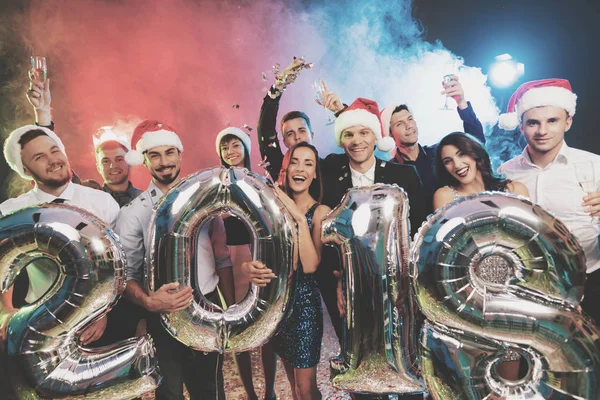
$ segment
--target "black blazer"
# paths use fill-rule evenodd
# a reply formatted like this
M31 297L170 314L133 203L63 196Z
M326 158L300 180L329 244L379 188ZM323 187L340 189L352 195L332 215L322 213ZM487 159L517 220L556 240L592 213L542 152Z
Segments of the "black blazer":
M409 216L412 238L421 225L432 211L432 199L425 195L424 189L420 178L414 166L410 165L405 165L389 162L376 158L375 175L375 183L396 184L405 190L409 199L410 211ZM324 190L323 203L332 208L337 206L348 189L352 188L352 181L348 158L346 154L330 154L323 160L322 169L323 184Z

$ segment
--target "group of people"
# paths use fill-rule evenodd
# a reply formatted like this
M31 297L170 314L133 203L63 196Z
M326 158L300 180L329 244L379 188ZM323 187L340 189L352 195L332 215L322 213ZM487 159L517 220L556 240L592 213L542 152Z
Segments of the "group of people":
M299 258L296 274L296 291L289 317L282 322L279 333L260 349L265 378L265 399L276 399L274 388L276 356L282 360L295 399L320 399L317 383L317 365L319 361L323 331L322 297L338 337L342 337L343 298L339 279L337 253L321 245L321 222L329 211L337 206L348 188L382 183L399 185L407 193L410 207L410 233L412 237L431 212L461 197L489 190L508 192L530 198L559 217L578 238L586 254L587 277L583 310L600 323L600 250L598 246L599 226L590 223L590 216L600 216L600 193L585 193L576 182L573 163L587 159L600 169L600 156L567 146L564 139L575 115L576 97L567 80L551 79L524 83L514 94L499 124L509 130L519 125L528 143L522 154L503 164L498 172L493 171L485 145L483 129L456 76L443 84L444 95L454 98L466 133L453 131L432 147L419 144L417 123L407 104L393 104L381 110L373 100L358 98L347 107L335 93L326 90L320 103L335 113L334 135L343 152L321 158L313 143L314 133L309 117L302 111L290 111L282 117L277 133L277 114L286 83L277 79L264 98L257 129L260 155L275 184L275 192L298 224ZM145 330L152 335L163 379L156 392L156 399L182 399L184 383L192 399L224 399L222 359L217 353L196 352L177 341L161 326L159 314L182 311L195 299L192 287L169 283L149 292L144 282L144 260L153 208L162 197L182 180L183 143L175 128L162 121L145 120L135 128L130 142L116 138L97 143L95 149L97 168L105 183L95 189L73 182L73 175L62 141L55 132L50 113L49 78L45 82L31 81L27 95L36 115L36 124L15 129L4 142L4 155L11 168L34 185L29 192L0 204L0 212L4 215L24 207L49 202L58 202L78 206L98 216L117 232L127 257L127 287L118 305L103 318L86 328L79 338L84 345L97 346L131 337ZM203 226L196 241L203 271L197 271L198 288L206 298L225 307L236 302L230 249L250 246L251 238L241 221L224 215ZM50 266L34 263L7 293L0 294L0 349L5 338L8 319L20 306L36 301L50 286L57 275ZM247 132L230 126L216 136L216 152L223 166L250 168L251 138ZM266 286L275 276L270 267L247 256L241 267L255 286ZM252 379L249 353L234 355L248 399L258 399ZM130 167L143 164L153 176L146 191L135 189L129 180ZM391 154L390 162L375 157L375 148ZM298 60L285 69L292 74ZM281 148L280 135L287 152Z

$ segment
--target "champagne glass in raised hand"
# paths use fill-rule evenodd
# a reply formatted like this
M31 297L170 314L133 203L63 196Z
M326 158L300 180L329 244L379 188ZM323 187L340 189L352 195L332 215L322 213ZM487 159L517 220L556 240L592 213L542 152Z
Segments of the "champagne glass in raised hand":
M453 78L456 73L456 64L455 60L453 60L445 63L443 73L444 73L443 78L443 82L446 83L450 83L453 79ZM452 111L452 109L448 107L448 96L445 96L445 99L444 106L439 109L447 111Z
M312 82L312 87L315 94L315 97L318 104L322 105L325 110L327 118L327 122L326 125L330 125L334 123L333 119L332 119L324 102L324 96L327 92L327 90L323 80L316 80Z
M593 161L582 161L574 163L574 167L577 181L584 192L588 195L597 192L597 187L595 179L594 166ZM592 216L591 222L594 224L598 221Z
M43 83L45 82L47 75L47 66L45 57L37 56L30 56L31 69L29 71L29 76L31 80Z

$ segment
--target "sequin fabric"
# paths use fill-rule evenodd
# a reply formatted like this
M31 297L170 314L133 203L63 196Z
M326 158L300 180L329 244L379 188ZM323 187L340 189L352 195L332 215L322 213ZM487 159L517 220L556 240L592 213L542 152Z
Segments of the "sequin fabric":
M299 262L296 274L296 290L291 313L287 319L283 321L280 331L274 339L275 350L279 357L290 363L296 368L307 368L315 366L319 363L323 331L323 319L320 293L318 284L313 274L304 274L301 264ZM312 229L312 218L318 205L316 203L306 214L307 221L310 229Z

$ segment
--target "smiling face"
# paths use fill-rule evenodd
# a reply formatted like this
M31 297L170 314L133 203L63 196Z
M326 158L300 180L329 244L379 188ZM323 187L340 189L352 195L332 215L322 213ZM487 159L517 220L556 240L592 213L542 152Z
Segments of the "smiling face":
M286 170L287 184L288 189L293 193L300 193L306 191L308 191L313 180L317 178L317 162L315 154L309 147L297 147L292 153L289 164Z
M221 142L220 151L222 160L226 162L228 165L236 167L244 167L245 149L243 144L240 139L234 138L229 139L225 136Z
M369 128L359 125L350 127L341 132L340 146L343 147L351 162L355 164L361 164L371 159L374 155L374 150L377 139L374 133Z
M58 188L66 184L71 180L72 174L70 166L67 157L60 149L54 140L46 135L42 135L35 138L26 143L22 148L21 155L25 173L33 177L34 181L43 186L54 188Z
M558 153L564 137L565 132L569 130L572 123L572 119L565 110L559 107L551 106L531 108L523 114L520 128L526 139L529 148L529 152L541 156L550 153Z
M283 140L284 144L288 149L292 147L296 144L302 142L306 142L312 145L312 135L309 126L304 118L299 117L297 118L291 119L283 123L282 128L283 136Z
M130 171L130 167L125 160L126 149L118 143L110 144L112 142L106 142L98 149L96 154L97 168L105 183L110 184L119 185L128 181Z
M441 152L441 159L446 171L462 185L467 185L473 182L477 177L481 178L481 174L477 167L476 160L470 156L463 153L463 151L453 145L449 144L442 147Z
M145 159L144 164L149 170L153 178L164 185L168 185L175 181L178 177L180 172L182 156L180 151L175 146L157 146L148 150L145 154Z
M390 121L390 132L398 147L409 147L415 145L418 141L418 128L413 116L408 110L402 110L393 114Z

